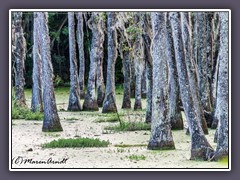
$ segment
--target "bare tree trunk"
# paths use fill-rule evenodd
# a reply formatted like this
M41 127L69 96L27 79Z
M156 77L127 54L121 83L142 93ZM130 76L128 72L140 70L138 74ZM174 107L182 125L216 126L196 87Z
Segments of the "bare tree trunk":
M77 39L79 54L79 82L80 94L80 98L84 98L85 96L85 86L84 82L85 72L85 65L84 48L84 41L83 24L83 14L82 12L78 12L76 15L78 21L77 22Z
M142 85L141 88L141 92L142 98L146 98L147 90L146 83L147 73L147 69L146 71L147 67L145 59L143 62L143 69L142 76L141 80L142 78L141 85Z
M76 55L76 47L75 32L74 13L75 12L68 12L68 20L69 38L69 46L70 64L70 90L69 99L68 110L71 111L79 111L81 110L80 97L80 91L78 77L78 71Z
M25 83L24 74L25 65L26 51L26 39L25 41L22 25L22 12L14 12L13 14L15 30L15 46L14 53L16 66L15 83L15 105L19 106L20 107L26 107L26 101L24 93L24 87Z
M130 61L130 86L131 98L134 98L135 96L135 78L136 80L135 71L135 62L132 58Z
M171 124L171 128L174 130L181 129L183 129L183 121L180 109L180 98L180 94L178 78L176 63L174 50L172 34L171 26L168 18L169 14L167 14L167 35L166 33L167 38L166 42L167 46L167 54L169 70L170 77L169 82L169 100L170 98L169 105L170 111L169 116Z
M198 84L199 82L199 92L200 98L204 111L208 112L205 114L206 121L209 127L211 126L212 120L211 116L206 115L211 114L212 110L211 100L210 95L211 95L210 90L210 83L208 79L208 69L210 73L210 69L208 67L209 61L208 63L207 54L207 29L206 24L207 26L206 13L204 12L198 12L197 15L197 20L198 34L197 38L198 42L198 47L197 60L199 79Z
M40 28L41 40L40 38L41 49L43 77L43 93L44 113L44 119L43 124L42 131L46 132L53 131L63 131L60 121L57 110L56 102L55 98L53 82L53 69L51 60L50 47L50 41L48 25L48 13L46 12L40 12L38 13L40 24Z
M104 46L103 48L104 42L104 35L105 23L101 16L103 15L101 13L100 15L98 28L99 38L99 49L98 53L97 70L97 89L97 102L99 107L102 107L105 95L105 88L103 74L103 68L104 50Z
M198 81L197 78L196 65L194 60L191 55L195 53L191 53L193 49L191 44L192 40L191 31L191 18L190 14L186 13L182 13L181 18L182 16L182 26L183 32L182 30L183 43L185 51L185 59L187 70L188 75L189 77L190 87L194 104L197 113L196 113L198 117L197 119L199 120L204 133L204 134L208 134L208 129L204 114L204 110L201 105L201 101L199 95Z
M112 112L116 112L117 110L116 106L115 93L115 65L117 57L117 34L116 30L114 26L116 23L116 14L113 12L108 12L108 20L107 24L108 24L107 30L108 34L108 58L107 71L107 75L106 90L105 97L104 99L102 112L105 113Z
M145 122L148 123L150 123L152 118L152 94L153 84L152 80L153 80L152 70L152 66L147 60L146 64L147 63L146 73L147 73L146 85L147 89L147 99L146 114Z
M123 65L124 81L124 92L122 106L123 109L131 109L131 101L130 97L131 93L130 88L130 66L129 51L127 50L123 52Z
M166 12L161 12L159 13L152 13L151 18L152 16L153 38L152 42L153 46L152 54L153 62L153 81L152 104L152 112L151 133L150 140L147 148L153 150L158 149L175 149L175 147L172 135L170 122L169 115L168 83L167 84L168 79L167 72L168 70L166 58L166 49L164 45L166 42Z
M202 159L207 160L212 154L213 150L206 138L200 124L200 120L198 119L199 115L197 115L197 112L193 97L192 98L192 93L189 80L189 76L187 72L186 59L185 61L183 42L180 21L181 23L180 17L180 13L178 12L171 12L169 15L172 29L174 45L176 61L177 63L177 68L179 79L180 88L181 96L185 114L188 122L191 140L191 159ZM183 29L183 31L188 31L189 34L190 30L191 29Z
M100 40L98 32L99 17L99 13L95 12L94 12L91 17L88 23L89 28L92 30L92 40L90 56L90 68L88 82L87 92L83 105L83 110L97 111L99 110L97 100L95 95L95 91L96 87L95 86L97 71L97 67L100 44Z
M219 63L219 68L217 96L217 103L219 103L218 109L219 115L219 120L218 133L217 146L216 151L214 155L214 159L217 160L222 158L226 156L228 156L228 136L229 138L228 132L229 134L228 127L228 114L229 110L228 105L229 96L228 89L228 54L229 56L228 47L228 12L221 12L219 13L220 19L220 42Z
M133 60L135 61L135 73L136 77L135 84L135 99L134 110L142 109L141 94L142 80L143 64L143 59L137 59ZM139 41L138 44L140 43Z
M41 112L43 111L42 88L42 62L40 52L40 37L39 28L40 30L39 22L39 18L37 13L35 11L34 16L34 21L33 40L34 40L33 45L33 71L32 78L33 82L32 91L32 95L31 110L34 112L40 111Z

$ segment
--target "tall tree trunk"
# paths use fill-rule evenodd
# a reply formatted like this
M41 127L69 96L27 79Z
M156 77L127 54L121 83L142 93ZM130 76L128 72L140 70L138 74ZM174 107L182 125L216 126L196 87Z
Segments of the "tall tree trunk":
M142 85L141 88L141 92L142 98L146 98L147 90L146 83L147 73L147 69L146 71L147 67L145 59L143 62L143 69L142 76L141 80L142 78L141 85Z
M218 105L219 111L219 120L218 133L217 146L216 151L214 155L214 159L217 160L223 158L224 156L228 156L228 132L229 134L228 127L228 114L229 110L228 105L229 96L228 89L228 58L229 54L228 49L228 12L220 12L219 17L220 15L220 42L219 63L219 68L217 96L217 103L219 103L219 107Z
M169 82L169 100L170 98L169 105L170 111L169 116L171 124L171 128L175 130L178 129L183 129L183 121L180 108L180 94L178 78L176 63L174 50L172 34L171 26L168 18L169 14L167 14L167 35L166 33L167 39L167 54L169 70L170 77Z
M105 89L103 73L103 68L104 50L104 46L103 48L104 42L104 31L105 23L103 19L102 18L102 14L100 14L99 22L98 22L99 44L98 58L97 65L97 78L96 82L97 86L97 102L99 107L102 107L105 95Z
M188 122L191 140L191 159L202 159L206 160L211 156L213 151L205 136L200 124L200 120L198 119L199 115L197 115L198 112L195 105L194 100L192 96L191 86L188 85L192 83L189 80L189 76L187 72L186 59L185 61L183 42L180 21L181 23L180 17L180 13L178 12L171 12L169 15L172 29L174 45L176 61L177 63L177 69L179 78L180 90L183 105L186 116ZM188 31L189 34L190 30L191 29L183 29L183 31ZM187 51L186 48L185 51ZM185 23L187 22L182 22ZM191 52L186 52L189 53Z
M80 98L84 98L85 96L85 86L84 82L85 72L85 65L84 48L84 41L83 24L83 14L82 12L78 12L76 15L78 21L77 22L77 39L79 54L79 82L80 94Z
M169 114L168 84L167 73L168 70L166 58L166 49L164 45L166 42L166 13L162 12L158 13L152 13L153 40L152 39L153 47L152 55L153 59L153 81L152 104L152 112L151 133L150 140L148 145L148 149L175 149L175 147L172 135Z
M191 31L191 18L190 14L186 13L182 13L181 18L182 16L182 27L183 31L182 32L183 40L183 44L185 51L185 59L187 70L188 75L190 84L190 87L195 108L196 109L198 118L197 119L199 120L204 133L204 134L208 134L208 130L207 125L204 114L204 110L202 106L201 105L201 101L199 96L199 92L197 76L196 65L193 57L192 56L193 53L190 52L195 51L191 44L192 40Z
M75 32L74 13L75 12L68 12L68 20L69 38L69 46L70 64L70 90L69 99L68 110L71 111L79 111L81 110L80 97L80 91L78 77L78 71L76 55L76 47Z
M147 97L146 114L145 121L146 123L150 123L152 118L152 97L153 83L152 66L149 62L150 61L146 61L147 66L146 69L147 77L146 81L147 93Z
M39 18L37 13L35 11L34 16L34 20L33 39L33 71L32 78L33 82L32 91L32 95L31 110L34 112L40 111L41 112L43 111L42 92L42 62L40 52L40 38L39 27L40 29L39 22Z
M40 41L42 61L43 79L43 93L44 113L44 119L43 124L42 131L46 132L53 131L63 131L57 111L56 101L55 98L53 82L53 69L51 60L50 47L50 41L48 25L48 13L46 12L39 12L38 14L40 23L40 27L41 37Z
M130 65L129 50L125 50L123 53L123 66L124 82L124 92L122 106L123 109L131 109L131 101L130 97L131 93L130 88Z
M26 39L25 41L22 25L22 12L14 12L13 14L15 30L15 48L14 53L16 66L15 83L15 104L20 107L26 107L26 101L24 91L24 87L25 83L24 74L25 63L26 53Z
M206 120L208 127L211 127L212 119L209 115L212 111L211 99L210 96L211 95L210 90L210 84L208 78L208 71L210 72L208 65L209 64L207 56L207 29L207 20L206 13L204 12L198 12L197 15L197 21L198 33L197 40L198 40L197 44L198 44L197 60L199 79L198 84L199 82L199 92L201 101L203 108L207 113L205 115Z
M135 62L131 57L130 66L130 88L131 98L134 98L135 96L135 81L136 83L135 78L136 80L135 71Z
M143 64L143 59L139 59L141 58L133 60L135 61L135 73L136 77L135 84L135 99L134 110L142 109L141 94L142 80ZM139 41L138 44L140 43Z
M90 56L90 68L88 82L87 92L83 105L83 110L97 111L99 110L97 101L96 97L95 92L96 87L95 86L97 71L97 67L100 44L100 40L98 32L99 14L96 12L94 12L91 17L88 23L89 28L92 30L92 40Z
M117 57L117 33L115 27L114 27L116 23L116 14L113 12L108 12L108 20L107 24L108 24L107 28L108 36L108 58L107 71L107 75L106 90L105 97L104 99L102 112L105 113L112 112L116 112L117 110L115 96L115 65Z

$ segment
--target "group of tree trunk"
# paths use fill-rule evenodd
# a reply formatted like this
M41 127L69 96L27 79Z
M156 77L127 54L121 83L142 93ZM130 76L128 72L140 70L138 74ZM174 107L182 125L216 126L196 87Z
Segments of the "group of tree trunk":
M184 112L187 122L187 129L191 139L191 159L217 160L228 154L228 60L228 12L139 12L135 13L129 12L105 12L81 13L68 12L69 53L70 69L70 87L68 111L99 111L99 107L102 107L102 113L117 112L115 89L115 65L119 53L123 63L124 87L122 109L131 109L131 98L134 93L135 98L134 109L142 109L141 97L146 96L147 100L145 123L151 123L151 132L148 149L175 149L172 130L184 129L182 113ZM53 69L51 60L50 43L47 12L34 12L33 35L33 79L31 108L33 112L44 111L43 131L62 131L55 100L53 80ZM26 43L23 33L21 12L14 12L12 24L12 53L15 64L15 105L26 108L26 102L24 94L24 64L26 53ZM84 79L85 75L84 36L83 26L84 22L91 32L90 67L86 91ZM204 135L208 133L208 128L217 128L216 135L217 148L215 152ZM106 87L104 82L103 73L104 47L107 41L107 70ZM80 99L84 99L83 105L80 104ZM77 62L77 48L79 57L79 62ZM75 16L77 21L75 26Z

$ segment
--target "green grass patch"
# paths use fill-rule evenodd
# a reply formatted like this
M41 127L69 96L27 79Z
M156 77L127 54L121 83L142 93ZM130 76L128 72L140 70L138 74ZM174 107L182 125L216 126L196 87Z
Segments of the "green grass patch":
M42 147L45 148L68 148L83 147L81 148L90 147L107 147L110 143L109 141L99 140L100 139L84 138L80 138L72 139L74 138L70 138L68 139L64 139L54 140L48 143L43 144Z
M44 136L56 137L60 137L60 134L57 134L53 132L47 132L49 133L44 133Z
M220 163L226 165L228 165L228 156L226 156L221 159L217 161Z
M103 129L107 130L120 131L132 131L145 130L149 130L151 129L151 125L149 124L147 124L143 122L130 122L122 121L122 123L120 124L118 124L114 126L108 126Z
M106 122L118 122L119 121L118 116L114 115L116 116L111 116L104 118L100 118L95 121L95 122L99 123Z
M137 161L144 160L146 159L146 156L142 155L131 155L127 157L131 160Z
M113 146L123 148L134 147L147 147L147 144L117 144Z
M12 109L12 119L19 119L34 120L43 120L44 115L43 114L42 112L32 112L30 109L17 107L15 106L13 106Z

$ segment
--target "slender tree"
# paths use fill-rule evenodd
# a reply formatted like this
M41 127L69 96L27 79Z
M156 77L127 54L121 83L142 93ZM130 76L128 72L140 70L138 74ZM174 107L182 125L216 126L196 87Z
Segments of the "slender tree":
M63 131L57 111L57 109L54 91L53 80L53 69L51 60L50 47L50 41L48 25L48 13L46 12L39 12L38 15L39 17L41 37L40 40L41 52L42 60L43 80L43 95L44 115L44 119L43 124L42 131L46 132L53 131Z
M197 54L197 62L199 79L198 83L200 99L203 107L204 111L206 111L205 115L206 121L209 127L211 126L212 120L211 116L208 116L211 114L212 110L211 100L210 95L211 95L210 90L210 83L208 79L209 75L208 75L211 71L209 67L209 64L211 64L211 60L208 59L207 54L210 49L207 42L208 38L207 37L208 33L207 32L207 19L206 12L197 12L197 32L198 30L197 37L197 47L198 45Z
M22 12L14 12L13 14L13 18L15 30L15 43L17 43L13 46L15 47L14 51L13 55L14 54L16 66L15 81L15 105L19 106L20 107L26 107L26 101L24 91L25 80L24 75L25 64L26 52L26 42L23 31L22 22Z
M166 33L167 39L167 53L169 72L170 77L169 82L169 100L170 98L169 105L170 111L169 116L171 124L171 128L174 129L183 129L183 121L180 108L180 94L178 77L176 63L174 49L173 43L172 32L170 22L168 16L169 16L169 12L167 15L167 35Z
M188 121L189 128L191 140L191 159L202 159L206 160L213 155L212 154L213 150L207 140L201 127L200 121L197 114L196 108L192 94L191 88L189 80L189 76L187 72L187 67L184 53L184 49L182 37L180 14L179 12L171 12L169 15L172 29L175 54L177 64L177 68L179 79L181 97L187 121ZM189 33L190 29L188 27L187 29L183 29L183 31L188 31ZM184 22L182 23L186 23L188 22ZM185 48L185 52L187 51Z
M124 82L124 90L122 106L123 109L130 109L131 107L131 101L130 97L131 93L130 88L130 60L131 62L129 55L129 49L127 48L126 47L123 53L123 66Z
M71 111L77 111L81 110L80 97L80 91L78 77L78 71L76 55L76 50L75 31L74 12L68 12L68 20L69 38L69 46L70 64L70 90L69 99L68 110Z
M40 53L40 39L39 28L40 28L39 24L39 20L38 13L34 12L34 20L33 39L33 71L32 78L33 82L32 91L32 96L31 109L33 112L42 111L43 111L42 92L42 61Z
M103 105L102 112L105 113L112 112L116 112L117 110L116 106L115 93L115 66L117 55L117 34L116 29L114 26L116 23L116 14L113 12L108 12L107 28L108 36L108 59L107 70L107 74L106 91L104 100Z
M83 24L83 14L82 12L78 12L76 15L77 19L77 39L79 54L79 82L80 94L80 98L84 98L85 96L85 86L84 82L85 72L85 64L84 47L84 41Z
M98 20L99 25L98 26L99 48L97 58L98 56L97 65L97 75L96 79L97 91L97 102L99 107L103 107L102 106L104 100L105 94L105 88L103 74L103 68L104 50L104 36L105 24L104 13L99 13L99 22Z
M175 147L172 135L170 122L169 115L168 83L167 69L166 52L166 48L164 44L166 43L166 12L157 12L159 13L152 12L151 17L152 17L153 37L152 43L153 73L153 81L152 104L152 112L151 133L150 140L148 145L148 149L175 149Z
M228 12L221 12L219 13L220 19L220 42L219 63L219 68L218 81L217 96L217 100L219 111L218 109L219 114L218 118L219 118L218 134L217 145L216 151L214 155L214 159L217 160L222 158L226 156L228 156L228 136L229 138L228 132L229 134L228 127L228 110L229 112L228 103L229 98L228 85L228 58L229 54L228 49Z
M99 30L97 29L101 28L99 21L100 17L99 18L100 14L97 12L93 12L90 19L89 18L88 25L89 27L92 31L92 40L91 44L90 61L90 68L88 81L87 94L86 94L83 106L83 110L97 111L99 110L97 101L96 97L95 92L96 87L95 86L97 71L97 67L100 45L102 42L100 37L99 36Z
M198 117L197 119L199 120L204 133L204 134L208 134L208 130L207 125L204 114L204 110L202 106L201 107L201 102L199 94L198 81L196 67L197 67L193 57L191 55L195 53L191 51L194 50L194 49L191 42L194 40L192 40L191 29L191 21L190 17L192 17L187 13L182 13L181 16L182 21L181 19L182 30L183 28L182 32L183 46L185 50L184 52L185 56L185 60L189 79L193 102L194 102L195 108L197 112L196 114Z

